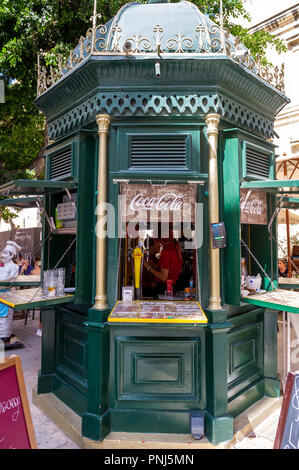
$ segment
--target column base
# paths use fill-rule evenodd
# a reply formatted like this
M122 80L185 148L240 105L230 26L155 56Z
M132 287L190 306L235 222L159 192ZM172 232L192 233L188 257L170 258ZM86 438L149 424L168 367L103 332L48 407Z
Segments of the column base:
M110 416L110 411L101 416L86 412L82 416L82 436L86 438L90 439L94 441L101 441L109 434L111 429Z
M232 440L234 432L233 420L232 416L228 415L216 418L212 416L207 412L205 414L205 435L212 444L216 445L222 442Z
M208 308L205 309L205 313L208 319L208 322L211 323L225 323L227 320L227 311L224 307L220 310L215 310Z

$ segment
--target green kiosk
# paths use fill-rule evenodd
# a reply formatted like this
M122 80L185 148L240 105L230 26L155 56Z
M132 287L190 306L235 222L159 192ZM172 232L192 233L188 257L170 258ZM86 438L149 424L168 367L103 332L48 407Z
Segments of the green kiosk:
M234 418L264 396L280 397L280 383L277 374L277 307L263 301L262 292L274 290L277 283L276 208L281 196L298 191L298 182L275 181L275 148L272 142L274 117L288 101L283 92L283 70L269 70L256 61L238 39L214 23L191 3L149 0L147 4L127 3L107 25L99 24L100 15L94 13L92 26L65 63L50 72L39 62L37 108L45 114L50 142L46 149L44 181L13 181L0 189L8 199L17 195L43 197L43 270L64 267L74 276L67 276L67 296L45 298L35 289L27 304L3 294L1 300L16 308L41 307L43 325L41 367L37 387L37 394L53 394L82 419L82 436L100 442L111 432L196 434L196 422L211 443L216 444L232 439ZM249 276L262 281L254 302L242 284L241 263L243 257ZM179 276L174 274L173 266L160 264L167 251L165 240L175 249L179 260ZM62 204L74 208L58 225L55 209ZM169 236L163 233L169 220Z

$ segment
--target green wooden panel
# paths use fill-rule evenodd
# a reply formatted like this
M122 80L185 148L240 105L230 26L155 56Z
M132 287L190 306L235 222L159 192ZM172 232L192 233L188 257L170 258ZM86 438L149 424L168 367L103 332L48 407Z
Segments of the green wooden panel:
M120 367L116 368L117 394L117 399L122 400L131 399L133 395L135 400L142 400L146 399L155 400L167 399L186 400L196 400L197 390L196 384L197 380L197 361L201 359L197 355L197 342L192 340L180 341L168 341L164 339L158 340L144 339L140 341L132 339L116 339L117 361Z
M93 303L94 298L95 260L96 260L95 241L96 208L97 172L97 148L95 136L80 134L80 140L78 164L80 177L78 182L77 205L77 230L76 253L76 287L75 302L78 304L85 303L89 305Z
M68 406L80 415L87 410L87 406L88 383L87 381L88 357L88 346L87 333L83 323L85 317L66 309L57 309L56 320L55 349L55 366L52 372L53 380L52 392Z
M63 309L59 309L57 317L56 334L56 373L66 380L69 380L73 386L77 386L81 392L86 388L87 370L88 365L87 358L87 333L83 325L83 318L78 315L69 312Z
M240 305L241 268L240 267L241 258L240 226L240 205L239 186L241 166L240 163L240 143L238 139L233 137L229 138L227 137L224 143L223 172L223 203L224 211L223 215L227 236L227 245L223 252L225 268L223 273L224 279L224 295L225 303L236 305Z
M243 314L244 318L235 318L231 319L234 326L228 334L227 341L228 369L228 391L230 401L238 395L263 377L264 357L264 343L263 336L264 332L263 323L263 315L260 311Z
M111 334L110 343L110 409L160 409L183 410L204 409L205 399L205 367L204 346L205 342L204 327L200 326L196 327L168 326L170 325L154 326L115 325L111 324L110 329Z
M132 382L135 384L141 384L145 385L147 384L154 385L162 383L167 385L167 383L171 385L182 385L182 357L178 355L174 356L168 355L170 357L164 356L161 361L161 357L155 357L154 355L136 354L133 358L133 377Z
M116 122L113 124L110 132L110 140L115 139L113 155L116 157L109 161L109 171L111 175L127 178L135 176L146 177L150 174L154 177L158 176L164 179L174 178L195 177L201 174L200 143L200 131L203 125L199 123L195 124L194 121L184 123L164 121L148 122L135 121L129 124L123 124ZM159 169L155 168L147 169L142 168L138 169L134 168L130 168L130 160L129 156L130 148L130 139L134 137L146 137L155 139L164 138L167 136L175 138L179 136L185 136L187 140L187 148L186 169Z

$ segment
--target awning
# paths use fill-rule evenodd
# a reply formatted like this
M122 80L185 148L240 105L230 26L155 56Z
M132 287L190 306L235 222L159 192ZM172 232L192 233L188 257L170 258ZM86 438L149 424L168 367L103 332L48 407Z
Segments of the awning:
M251 190L249 189L255 190L264 191L279 195L299 194L299 180L261 180L257 181L249 181L241 183L241 188L244 189Z
M38 200L42 201L42 196L33 196L31 197L24 197L12 198L0 200L0 206L8 206L17 209L36 208L37 206L36 202Z
M1 186L0 187L0 195L4 196L21 195L37 195L48 194L62 191L62 190L66 189L70 190L76 188L77 183L73 181L63 181L41 180L27 180L19 179L7 183Z

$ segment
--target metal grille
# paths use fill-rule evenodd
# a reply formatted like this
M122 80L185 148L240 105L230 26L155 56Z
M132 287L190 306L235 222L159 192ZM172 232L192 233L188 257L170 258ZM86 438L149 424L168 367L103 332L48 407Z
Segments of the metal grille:
M246 147L246 174L249 176L256 176L269 179L270 167L270 156L256 150Z
M187 152L186 145L186 140L185 136L180 138L163 138L159 139L155 138L135 138L131 139L130 156L130 162L131 168L149 168L153 169L156 168L160 169L164 168L169 169L186 169L186 156Z
M72 176L72 148L70 144L68 147L66 147L60 152L50 157L50 180L65 178L66 177Z

